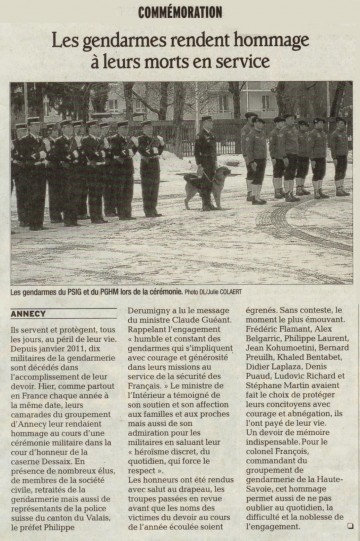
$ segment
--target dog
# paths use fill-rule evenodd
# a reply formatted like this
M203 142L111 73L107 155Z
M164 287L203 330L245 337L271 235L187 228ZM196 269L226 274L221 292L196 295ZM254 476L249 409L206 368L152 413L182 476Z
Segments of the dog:
M212 180L212 187L211 192L213 196L218 210L221 210L221 194L224 187L225 180L227 176L231 175L231 170L225 166L221 166L216 169L214 177ZM194 174L189 173L184 175L184 179L186 183L185 187L186 197L184 201L186 210L190 210L189 202L196 194L200 192L201 186L201 178Z

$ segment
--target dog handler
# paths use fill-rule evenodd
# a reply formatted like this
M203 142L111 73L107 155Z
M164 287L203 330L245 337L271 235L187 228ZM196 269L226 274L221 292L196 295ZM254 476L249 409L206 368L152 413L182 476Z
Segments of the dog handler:
M212 132L213 126L213 121L211 116L204 116L202 119L202 129L197 136L195 142L194 152L196 164L198 165L197 176L202 178L200 193L202 200L202 211L208 211L215 210L215 206L211 202L211 195L212 183L215 174L217 158L216 151L216 142L215 137Z

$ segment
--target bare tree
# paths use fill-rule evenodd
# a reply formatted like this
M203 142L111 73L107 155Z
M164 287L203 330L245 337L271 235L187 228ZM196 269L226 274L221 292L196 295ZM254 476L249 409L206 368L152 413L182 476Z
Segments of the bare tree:
M345 93L346 87L348 83L349 82L343 81L337 83L334 95L331 106L330 113L330 117L335 117L339 115L340 109Z
M183 158L182 143L182 127L186 94L186 87L184 82L174 82L174 114L173 118L174 124L174 141L175 153L179 158Z
M133 87L132 92L133 96L137 99L149 110L157 115L159 121L165 121L167 117L167 112L169 104L169 92L170 82L162 82L160 83L146 83L145 85L146 91L145 96L137 92L136 92Z
M234 119L241 119L241 109L240 94L243 87L245 86L246 82L235 82L233 81L228 83L229 87L229 90L232 95L233 101L233 109ZM235 153L238 154L241 152L240 125L238 128L238 135L235 139Z
M125 82L123 83L124 91L124 95L126 111L126 119L131 122L133 119L133 89L134 83L132 82Z

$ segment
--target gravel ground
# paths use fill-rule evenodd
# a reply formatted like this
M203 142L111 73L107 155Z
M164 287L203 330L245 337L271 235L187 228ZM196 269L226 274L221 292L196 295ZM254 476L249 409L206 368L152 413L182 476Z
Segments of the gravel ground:
M223 211L201 213L201 200L198 195L190 202L191 211L184 210L184 182L182 174L194 168L193 160L186 159L182 162L168 157L162 161L162 177L158 209L164 216L157 219L147 219L143 217L138 168L136 168L133 213L137 221L121 222L112 217L106 225L93 225L87 221L81 222L82 228L66 228L59 224L49 224L47 207L45 221L48 230L33 232L18 227L17 222L15 193L11 201L12 237L12 284L21 286L131 284L347 284L353 281L352 226L352 197L336 198L333 177L333 165L329 163L324 189L332 198L315 202L312 196L302 197L300 203L288 204L274 200L271 178L271 167L267 168L263 193L269 204L262 206L253 206L245 201L246 187L242 158L226 155L218 159L220 163L231 162L232 175L226 181L222 197ZM352 190L352 165L350 165L345 183L347 189Z

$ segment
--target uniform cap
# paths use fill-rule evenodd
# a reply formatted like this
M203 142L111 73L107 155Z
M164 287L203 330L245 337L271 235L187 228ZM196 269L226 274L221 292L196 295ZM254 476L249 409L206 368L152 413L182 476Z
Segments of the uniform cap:
M340 122L341 121L345 123L345 124L347 123L345 119L345 118L339 116L337 117L336 118L336 122Z
M15 129L25 129L27 128L27 124L25 123L19 123L15 125Z
M283 122L285 121L284 117L278 116L276 117L275 117L273 121L274 121L275 124L282 122Z
M82 125L83 123L82 121L78 120L77 121L73 121L72 123L73 127L77 127Z
M68 125L72 125L72 124L71 120L64 120L60 122L60 126L63 127Z
M100 122L99 124L100 128L102 128L109 127L109 123L107 122Z
M148 121L144 121L141 123L141 127L142 125L143 127L148 125L152 125L151 121L147 120Z
M86 126L89 127L99 124L94 120L89 120L91 121L86 122Z
M265 124L265 122L262 118L258 117L256 117L255 122L256 122L260 123L259 122L263 124Z
M300 126L305 126L309 127L309 123L307 121L301 120L298 122L299 127Z
M211 115L207 115L202 117L202 122L209 120L212 120L212 116Z
M38 117L30 117L27 119L27 123L28 125L36 123L40 123L40 118Z
M45 128L48 129L52 129L54 128L56 124L54 123L49 123L45 125Z
M321 122L325 123L325 119L321 117L316 117L315 119L314 117L313 123L316 124L320 122Z
M259 116L256 114L251 112L247 112L245 115L246 120L247 119Z
M129 124L128 120L124 120L126 121L120 121L117 123L117 127L128 126Z

